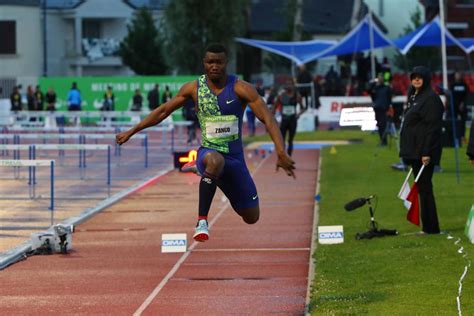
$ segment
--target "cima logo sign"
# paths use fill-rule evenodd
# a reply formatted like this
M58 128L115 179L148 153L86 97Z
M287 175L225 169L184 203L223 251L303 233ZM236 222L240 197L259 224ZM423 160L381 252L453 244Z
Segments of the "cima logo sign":
M343 226L341 225L338 225L334 226L318 226L318 239L320 244L334 244L343 243L344 241L344 237Z
M184 233L181 233L177 234L162 234L162 242L161 249L163 253L167 253L186 252L187 250L187 235Z
M320 233L319 236L320 239L325 239L338 238L342 238L344 237L342 232L326 232L324 233Z
M186 240L163 240L162 242L162 246L186 246Z

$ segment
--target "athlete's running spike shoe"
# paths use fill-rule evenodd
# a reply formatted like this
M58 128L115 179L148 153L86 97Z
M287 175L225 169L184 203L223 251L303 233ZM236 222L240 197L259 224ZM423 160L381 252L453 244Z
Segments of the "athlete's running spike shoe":
M193 239L199 242L203 242L208 240L209 238L209 233L208 224L207 220L202 219L198 221L195 230L195 234L193 235Z
M192 172L198 175L198 176L202 176L199 173L199 172L196 165L196 161L194 160L190 162L189 162L182 166L181 171L184 172Z

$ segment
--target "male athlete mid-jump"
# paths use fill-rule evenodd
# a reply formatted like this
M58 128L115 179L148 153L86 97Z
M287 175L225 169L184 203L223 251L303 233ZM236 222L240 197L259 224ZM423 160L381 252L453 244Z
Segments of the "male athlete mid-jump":
M144 129L158 124L183 105L187 100L192 99L195 105L198 118L202 133L202 144L198 151L196 166L202 176L199 189L199 214L197 224L193 238L197 241L205 241L209 239L209 232L207 219L212 200L218 186L229 200L232 207L249 225L258 222L260 212L258 194L254 183L245 163L242 142L242 118L246 105L250 107L258 119L263 122L275 145L275 149L278 156L276 167L284 169L288 175L294 177L295 162L286 153L283 139L276 121L264 102L252 85L232 75L226 73L228 58L226 48L220 44L212 44L207 47L203 61L205 73L196 80L184 84L176 96L154 110L145 118L130 130L117 134L116 142L121 145L136 133Z

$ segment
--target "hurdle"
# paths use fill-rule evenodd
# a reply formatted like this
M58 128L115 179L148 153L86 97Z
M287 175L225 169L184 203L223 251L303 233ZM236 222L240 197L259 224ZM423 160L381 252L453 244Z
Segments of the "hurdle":
M0 134L0 138L4 144L5 140L13 139L13 144L20 144L21 139L36 139L45 141L47 139L58 139L60 144L64 144L64 139L71 139L76 140L80 144L86 144L87 139L92 139L96 140L105 139L115 140L116 134L65 134L59 133L61 134ZM145 132L144 134L140 134L134 135L134 138L142 139L141 143L144 148L144 167L148 169L148 136ZM119 145L114 142L114 156L121 156L121 150ZM59 152L59 156L64 156L64 152L60 150ZM1 153L5 154L4 152Z
M102 145L90 144L36 144L31 146L32 148L31 155L30 159L36 159L36 150L79 150L79 164L80 174L81 180L85 178L86 158L86 150L107 150L107 184L110 188L111 182L111 146L106 144Z
M26 166L34 168L44 166L50 166L50 205L49 209L51 210L51 225L55 224L54 223L54 172L55 160L0 160L0 167L19 167ZM32 178L29 185L30 191L30 199L31 197L31 189L35 190L34 189L35 183ZM31 179L31 174L30 177Z
M0 144L0 149L4 155L5 151L6 151L8 155L8 150L14 151L13 152L13 160L20 160L21 158L21 151L25 151L28 150L29 152L29 157L28 155L29 159L31 155L31 145L23 145L13 144L15 145L7 144ZM19 166L13 166L14 179L19 179L20 175L19 170ZM30 176L29 179L29 183L31 180L31 166L29 166L29 172Z
M69 150L79 150L79 161L80 177L82 181L85 177L86 159L86 150L107 150L107 183L110 192L111 178L111 146L105 144L101 145L89 144L36 144L24 145L20 144L6 145L0 145L0 150L13 150L14 154L14 159L15 161L20 159L20 150L29 150L29 160L36 160L36 150L56 150L60 151ZM33 167L29 167L29 184L36 184L36 169ZM14 168L14 175L15 179L19 179L19 172L18 168Z

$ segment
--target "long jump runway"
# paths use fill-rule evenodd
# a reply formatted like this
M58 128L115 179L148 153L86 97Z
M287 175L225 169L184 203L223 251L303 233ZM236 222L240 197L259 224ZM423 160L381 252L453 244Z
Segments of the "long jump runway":
M283 171L275 172L275 153L261 160L249 159L248 164L257 186L261 203L261 220L253 225L247 225L234 212L218 189L210 214L210 241L200 244L191 241L196 220L199 176L172 171L153 183L113 205L77 228L73 236L73 251L67 255L33 256L0 272L0 310L2 315L34 314L39 315L53 314L154 315L303 314L307 289L313 225L315 188L317 179L319 150L295 150L294 156L297 166L297 180L287 176ZM189 250L185 253L161 254L161 237L162 233L187 233Z

